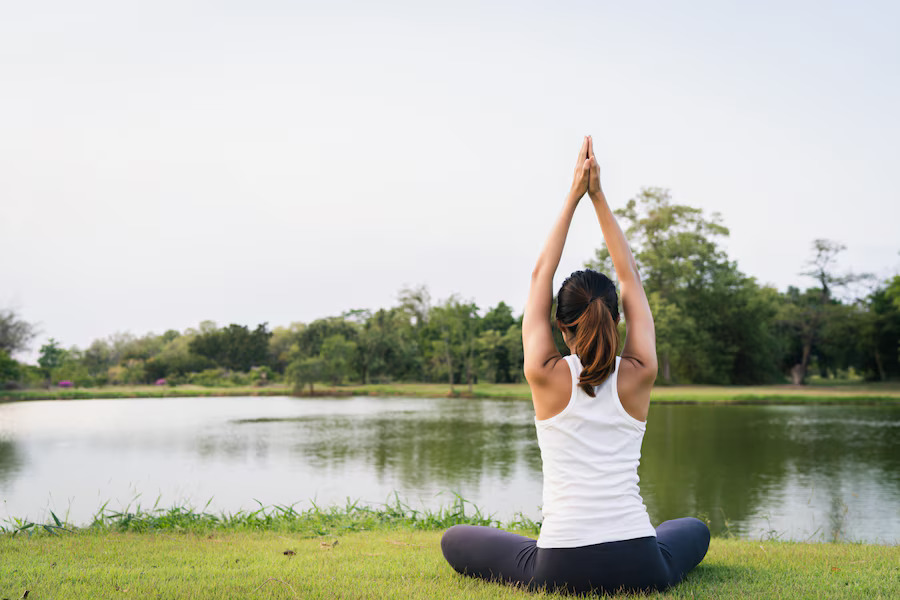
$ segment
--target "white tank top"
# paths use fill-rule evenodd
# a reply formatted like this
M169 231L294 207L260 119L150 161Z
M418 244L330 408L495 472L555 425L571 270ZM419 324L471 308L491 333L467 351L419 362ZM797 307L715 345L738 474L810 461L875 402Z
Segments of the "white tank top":
M646 424L629 415L621 404L617 392L617 376L621 358L616 356L616 369L603 383L595 388L595 398L588 396L577 383L583 366L575 354L563 358L568 363L572 377L572 393L568 404L559 414L544 420L535 419L537 434L543 465L543 521L536 546L543 548L568 548L656 535L640 495L637 471Z

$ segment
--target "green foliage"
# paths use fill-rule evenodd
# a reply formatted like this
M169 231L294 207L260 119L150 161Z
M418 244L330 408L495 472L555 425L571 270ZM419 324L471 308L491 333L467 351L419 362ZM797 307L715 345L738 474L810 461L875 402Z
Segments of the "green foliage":
M298 344L300 336L307 325L303 324L304 323L295 322L288 327L276 327L269 341L269 365L278 373L284 373L285 369L291 360L291 356L292 348Z
M267 366L253 367L247 375L247 379L248 383L258 386L263 386L274 382L277 378L273 370Z
M4 352L11 356L18 352L26 350L30 342L36 336L36 329L34 325L23 320L11 309L0 309L0 352Z
M703 214L703 210L685 205L672 204L669 191L661 188L645 188L623 208L614 211L619 220L625 223L625 232L648 291L659 291L666 300L673 301L673 295L690 283L707 279L709 269L726 259L724 251L718 247L716 238L727 236L730 231L721 224L721 216L715 212L708 220ZM608 274L614 273L607 248L597 249L595 259L587 265Z
M815 280L820 286L801 291L794 287L790 287L778 312L777 323L785 337L786 352L782 366L789 371L792 382L796 384L805 383L810 366L815 366L821 376L861 363L861 355L867 350L874 350L878 358L878 346L872 338L878 336L877 325L880 319L873 313L872 306L866 307L867 301L858 299L852 304L844 304L833 293L855 282L874 279L870 274L836 273L836 256L846 248L840 243L818 238L812 245L813 255L806 263L807 269L802 274ZM879 369L881 377L885 377L885 369ZM875 300L871 295L868 304Z
M368 311L363 312L364 319L359 325L357 336L357 368L360 375L360 381L365 384L371 380L380 381L388 381L394 378L403 379L415 374L420 368L418 345L416 331L411 323L410 315L401 308L379 309L373 314Z
M660 367L659 383L756 384L815 379L832 381L837 375L886 380L900 378L900 275L878 285L864 298L846 298L850 283L873 280L870 275L838 271L837 260L844 245L826 239L813 240L811 257L802 265L802 273L817 283L806 291L794 286L782 293L742 273L719 244L729 233L718 214L706 215L701 209L673 202L667 190L647 187L616 212L635 255L654 318ZM433 304L426 286L402 288L395 306L375 310L361 309L269 331L265 322L252 330L236 323L220 329L213 321L202 321L197 328L140 336L120 332L92 343L86 350L64 349L52 338L41 349L40 368L14 363L11 349L0 355L0 384L38 386L65 378L84 385L153 383L164 378L168 384L193 383L206 386L266 385L283 377L298 390L320 383L378 385L401 381L442 382L451 387L465 382L471 395L476 384L523 382L521 320L504 301L482 313L476 305L455 295ZM9 310L0 312L0 348L21 349L35 331ZM615 276L607 249L601 247L587 266ZM555 327L553 336L561 353L569 353ZM619 324L621 345L627 337L627 321Z
M144 362L140 360L130 359L121 364L110 367L107 372L107 381L112 384L134 384L149 383Z
M323 375L335 385L340 385L350 370L356 354L357 346L355 342L348 340L341 334L333 334L323 341L320 353L322 363Z
M488 311L481 320L476 346L479 358L479 374L485 379L494 383L511 383L521 380L521 366L524 362L521 337L521 323L514 318L510 307L501 301L497 306Z
M54 338L50 338L47 344L42 345L40 349L40 355L38 359L39 366L49 374L52 370L61 366L65 359L67 353Z
M0 388L19 381L20 373L19 364L13 359L9 355L6 350L0 349Z
M623 224L648 296L656 327L661 383L763 383L779 378L778 365L779 342L773 325L778 293L774 289L760 287L754 279L741 273L719 245L719 240L729 234L717 212L707 219L701 209L673 203L667 189L647 188L615 213ZM614 272L606 247L596 250L595 259L586 266L608 273Z
M900 276L895 276L881 287L875 290L869 295L857 316L859 327L859 351L862 370L874 379L886 380L900 377Z
M267 330L267 323L259 324L253 332L245 325L232 324L225 328L202 332L190 341L189 348L192 353L206 358L223 368L239 371L247 371L254 366L266 365L269 358L269 340L273 334Z
M473 303L462 302L455 294L441 304L431 309L428 321L423 333L429 342L432 364L445 373L452 392L454 383L464 378L470 389L474 381L477 352L477 341L480 325L477 313L479 308Z
M300 392L307 384L311 393L314 391L314 383L322 381L324 370L323 361L319 356L311 357L303 357L297 356L287 367L285 373L286 380L294 386L295 392Z
M88 387L94 385L95 381L88 371L86 366L74 360L66 360L63 364L51 370L50 375L50 382L55 385L64 380L70 381L77 387Z
M355 341L358 333L358 324L341 317L331 317L320 319L312 322L301 330L296 343L297 347L295 353L300 356L307 357L318 356L321 352L324 341L327 337L334 335L342 335L346 340Z

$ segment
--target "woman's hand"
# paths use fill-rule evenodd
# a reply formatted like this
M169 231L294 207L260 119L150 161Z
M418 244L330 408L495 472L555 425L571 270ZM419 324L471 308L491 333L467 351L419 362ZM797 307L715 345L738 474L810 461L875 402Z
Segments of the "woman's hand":
M587 156L590 163L588 183L588 194L593 198L603 194L600 182L600 173L599 166L595 158L592 143L592 137L588 135L587 140L588 145L587 152Z
M582 147L579 152L575 167L573 181L570 193L577 202L589 189L589 182L591 166L591 160L588 155L589 149L589 137L585 136Z

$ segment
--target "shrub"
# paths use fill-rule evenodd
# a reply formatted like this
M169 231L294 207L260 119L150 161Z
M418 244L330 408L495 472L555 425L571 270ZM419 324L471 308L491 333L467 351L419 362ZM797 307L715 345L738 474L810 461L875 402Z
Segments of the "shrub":
M64 363L60 366L52 369L50 379L52 384L58 385L61 387L88 387L94 385L94 378L91 377L86 367L82 364L70 361ZM62 384L68 381L68 386Z
M225 370L220 368L215 368L213 369L207 369L198 373L191 373L187 375L189 383L209 387L221 386L228 385L229 382L225 379Z

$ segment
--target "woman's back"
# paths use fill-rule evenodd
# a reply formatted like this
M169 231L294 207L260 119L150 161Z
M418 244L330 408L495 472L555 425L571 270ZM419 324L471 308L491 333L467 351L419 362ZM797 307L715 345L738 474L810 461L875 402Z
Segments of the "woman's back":
M572 394L566 407L553 417L535 421L543 464L543 522L537 545L543 548L566 548L656 535L639 492L637 470L646 423L638 420L627 413L618 396L617 385L620 357L616 357L616 368L602 384L594 388L595 396L590 396L577 384L582 368L578 355L565 356L572 376Z
M653 384L657 373L656 343L653 319L633 255L601 189L591 139L586 137L577 158L572 187L535 264L522 322L524 373L532 394L538 439L544 464L544 516L539 540L488 527L457 524L446 531L440 542L444 556L455 571L476 577L514 582L535 590L546 587L579 593L660 590L674 584L702 560L708 548L709 530L703 522L689 517L664 521L654 531L639 493L637 470ZM627 327L619 357L619 298L614 281L590 269L573 272L561 285L553 315L552 283L576 206L586 192L591 198L621 290L621 301ZM551 328L553 319L572 355L564 358L557 347Z

